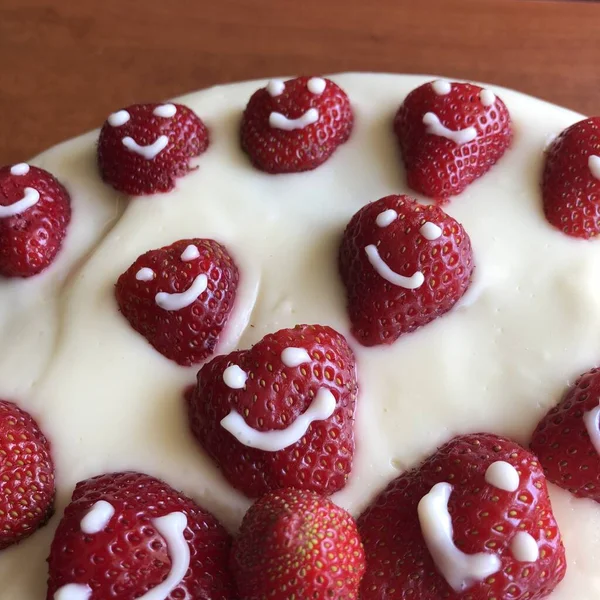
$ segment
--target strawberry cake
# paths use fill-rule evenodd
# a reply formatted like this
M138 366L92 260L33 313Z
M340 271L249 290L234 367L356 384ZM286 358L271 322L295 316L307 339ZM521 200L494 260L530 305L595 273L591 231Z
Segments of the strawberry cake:
M0 481L0 597L4 600L418 600L597 600L600 591L600 251L600 118L589 118L504 88L419 76L344 74L258 81L212 88L168 102L116 107L96 131L64 143L29 161L0 167Z

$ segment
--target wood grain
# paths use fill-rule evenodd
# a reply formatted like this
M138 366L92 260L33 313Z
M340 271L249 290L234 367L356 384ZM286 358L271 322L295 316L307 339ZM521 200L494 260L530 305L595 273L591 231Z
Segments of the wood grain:
M525 0L121 0L0 0L0 61L2 65L0 104L0 164L22 160L53 144L100 125L107 114L118 107L138 101L157 100L218 83L251 78L300 73L324 73L349 70L430 73L490 82L512 87L589 114L599 112L600 68L600 3L579 2L541 2Z

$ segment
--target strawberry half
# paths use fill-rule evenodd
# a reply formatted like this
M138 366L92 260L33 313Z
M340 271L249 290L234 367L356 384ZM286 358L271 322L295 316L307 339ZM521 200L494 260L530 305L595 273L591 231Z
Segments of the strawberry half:
M344 143L349 138L353 124L353 114L349 99L343 90L329 79L303 76L286 81L274 80L253 94L244 112L241 128L241 139L242 147L258 169L272 174L299 172L314 169L327 160L340 144Z
M256 497L276 488L293 487L312 490L322 494L330 494L344 487L351 469L354 450L354 435L353 428L357 391L356 368L354 356L344 337L329 327L318 325L298 325L266 336L251 349L216 357L199 370L196 387L188 397L189 418L193 434L218 465L230 483L249 497Z
M50 452L50 445L33 418L14 404L0 399L0 550L18 542L29 536L46 523L52 514L55 491L54 466Z
M85 598L89 600L140 600L145 596L170 600L232 600L234 596L228 566L231 537L212 515L161 481L144 474L126 472L104 475L79 483L57 529L50 551L47 600L62 598Z
M408 598L423 600L491 600L537 600L547 597L564 576L566 568L564 549L550 503L544 474L535 456L512 441L490 434L471 434L457 437L442 447L418 467L406 472L392 482L357 521L367 557L367 571L361 586L361 600L404 600Z
M257 501L249 510L243 520L239 536L234 543L231 559L231 568L241 600L271 600L310 599L353 600L358 599L358 588L365 569L364 553L354 520L347 512L327 499L312 492L288 488L270 493Z
M564 130L547 150L542 182L542 191L545 216L552 225L570 236L589 239L600 234L600 117L593 117L581 121Z
M209 140L208 130L200 118L190 109L182 104L135 104L111 114L101 129L98 145L98 163L102 179L119 191L132 195L144 195L170 191L175 185L176 178L186 175L191 169L189 165L191 159L201 154L208 148Z
M396 114L394 125L406 169L408 185L417 192L445 203L451 196L458 195L472 182L486 173L500 158L511 144L512 134L510 115L502 100L489 90L470 84L437 80L423 85L410 92Z
M55 259L61 247L71 216L70 196L61 183L45 170L22 163L11 167L7 166L0 168L0 275L7 277L30 277L38 274L49 266Z
M463 295L470 285L473 263L470 239L460 224L436 206L419 204L408 196L391 195L367 205L353 216L344 233L339 252L339 270L347 292L348 308L354 336L363 345L391 344L400 336L426 324L450 310Z
M139 257L128 270L119 277L115 291L116 297L120 310L134 329L146 338L154 348L166 357L185 367L201 362L213 353L234 305L239 276L237 266L225 248L214 240L193 238L181 240L162 248L150 251Z
M531 444L531 449L537 454L549 480L579 497L584 497L600 502L600 369L595 368L581 375L574 384L567 389L561 401L544 416L533 433Z

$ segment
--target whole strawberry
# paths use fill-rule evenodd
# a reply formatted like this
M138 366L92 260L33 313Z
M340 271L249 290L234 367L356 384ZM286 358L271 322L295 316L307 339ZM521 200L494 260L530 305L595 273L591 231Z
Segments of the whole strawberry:
M561 401L544 416L533 433L531 444L531 448L538 456L548 479L577 496L591 499L600 502L600 370L596 367L580 376L575 383L567 389Z
M327 495L344 488L351 470L355 443L353 429L357 391L356 368L354 356L344 337L329 327L318 325L298 325L266 336L251 349L216 357L199 370L196 389L188 397L189 418L193 434L217 464L232 485L250 497L256 497L276 488L293 487L312 490Z
M104 475L79 483L57 529L50 551L47 600L70 597L97 600L230 600L234 598L228 564L231 542L230 536L213 516L161 481L141 473L125 472Z
M0 275L7 277L30 277L38 274L49 266L55 259L61 247L71 216L70 196L64 187L49 173L42 169L22 163L11 167L7 166L0 168Z
M418 87L408 95L396 114L394 125L406 169L408 185L417 192L441 202L447 202L449 197L460 194L469 184L486 173L500 158L511 144L512 134L510 115L502 100L489 90L471 84L437 80Z
M358 586L365 570L364 552L354 520L347 512L327 499L312 492L287 488L269 493L257 501L249 510L243 520L238 538L234 542L231 559L231 569L236 582L240 600L273 600L308 599L353 600L358 598Z
M353 115L349 99L343 90L329 79L303 76L286 81L274 80L253 94L244 112L241 128L241 139L242 147L258 169L270 173L287 173L313 170L327 160L340 144L344 143L349 138L353 124Z
M564 130L547 150L542 182L542 191L545 216L552 225L568 235L586 239L596 236L600 233L600 117L593 117L581 121Z
M439 449L423 463L392 481L357 521L367 557L367 571L361 586L361 600L404 600L410 598L422 600L491 600L539 600L548 596L564 576L566 568L564 547L551 507L544 474L535 456L512 441L490 434L472 434L457 437Z
M237 266L225 248L214 240L193 238L181 240L162 248L150 251L139 257L127 271L120 276L117 282L115 292L119 308L134 329L146 338L158 352L181 365L187 366L201 362L213 353L234 305L239 277Z
M174 188L176 179L185 175L191 170L190 159L200 155L207 149L209 142L208 130L200 118L189 108L182 104L135 104L111 114L101 129L98 145L98 163L102 179L119 191L131 195L142 195L167 192Z
M462 226L437 206L420 204L409 197L392 195L367 205L353 216L344 233L339 252L339 270L347 292L348 310L354 335L361 344L368 346L393 343L400 336L426 324L449 311L463 295L469 286L473 269L473 260L470 239Z
M29 536L45 524L52 514L55 491L54 467L50 451L50 444L32 417L12 403L4 400L0 400L0 550L18 542Z

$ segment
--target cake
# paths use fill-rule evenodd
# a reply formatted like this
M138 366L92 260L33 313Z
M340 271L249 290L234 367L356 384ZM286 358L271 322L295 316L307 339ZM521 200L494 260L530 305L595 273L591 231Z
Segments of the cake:
M0 552L0 594L3 600L45 598L50 544L77 482L108 473L134 471L159 479L190 497L234 534L253 501L227 479L213 458L192 435L183 396L203 362L259 343L266 335L301 324L326 325L343 336L355 357L358 389L350 420L356 445L346 478L334 485L333 501L357 518L393 479L417 466L454 437L481 432L503 436L527 448L538 423L558 403L569 383L596 365L600 355L600 248L593 239L595 222L588 208L578 227L562 226L564 219L542 195L541 181L551 186L553 173L544 175L545 152L559 134L585 117L520 93L490 85L481 86L484 107L501 100L510 115L511 134L489 146L485 170L469 178L468 185L440 192L441 209L416 190L432 179L419 183L402 147L409 170L408 184L393 128L395 114L411 92L426 84L441 98L456 84L420 76L346 74L310 79L314 95L334 81L352 106L324 109L335 125L340 116L354 119L350 127L332 127L333 150L296 156L295 172L275 174L266 151L252 153L259 143L246 119L245 148L240 146L240 122L250 99L258 89L276 99L286 83L257 81L211 88L156 107L165 118L182 119L184 131L193 131L194 147L177 146L186 160L174 156L174 172L153 182L153 193L134 187L152 178L146 174L128 181L126 153L113 171L99 158L104 177L122 183L130 194L115 189L100 176L97 157L98 131L61 144L28 162L52 174L70 197L70 209L62 210L55 252L33 277L6 277L0 281L0 396L32 415L49 442L56 471L55 515L32 535ZM405 328L384 343L359 343L361 327L348 316L347 282L339 276L338 253L347 226L357 212L378 199L405 194L446 214L468 234L474 264L463 262L467 277L449 306L427 322ZM136 260L150 252L183 240L176 256L206 257L198 240L214 240L223 248L218 271L236 284L235 300L220 307L221 317L210 325L215 334L193 357L164 356L160 340L145 340L150 326L135 326L115 295L115 284L131 268L141 283L151 267ZM565 547L566 574L547 598L591 600L600 595L600 505L549 482L550 499ZM103 127L104 137L136 115L120 110ZM320 118L307 110L302 124L286 122L282 129L309 126ZM245 373L232 370L229 388L243 389ZM445 125L430 116L425 123L433 136ZM600 157L588 167L600 179ZM56 600L86 598L65 593ZM143 151L159 155L166 145ZM125 142L119 152L133 152ZM18 175L26 166L11 166Z

